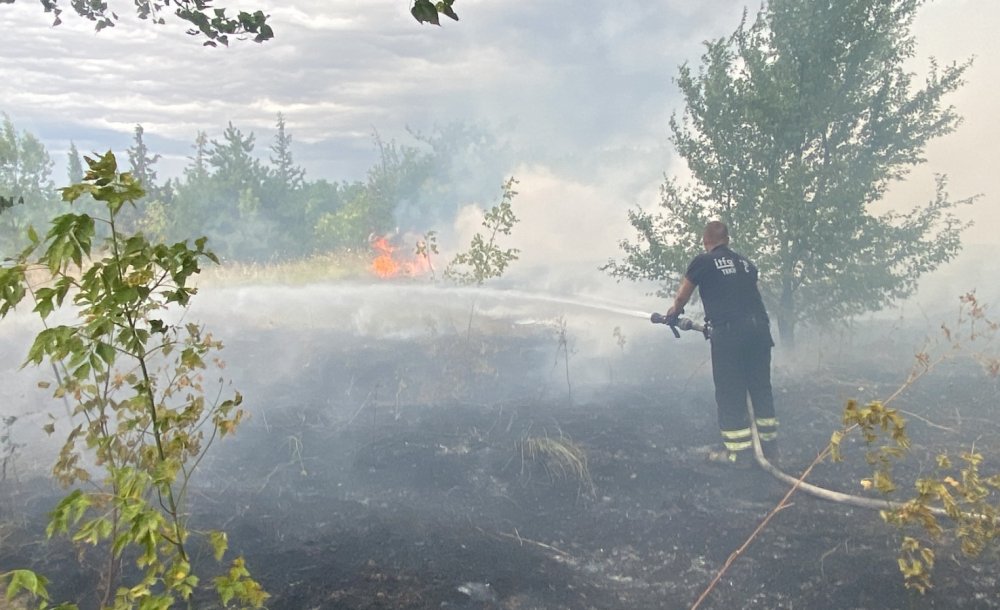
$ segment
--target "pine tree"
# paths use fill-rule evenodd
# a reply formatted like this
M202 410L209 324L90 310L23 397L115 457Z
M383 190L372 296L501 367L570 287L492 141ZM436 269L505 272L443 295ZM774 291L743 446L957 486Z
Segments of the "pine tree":
M69 184L75 184L83 181L84 173L81 156L74 142L71 141L67 162Z
M195 142L192 146L195 150L194 156L188 158L192 163L185 170L185 175L189 181L196 181L205 179L208 175L207 156L208 138L206 132L200 131L196 134Z
M141 124L137 124L134 131L134 144L127 152L132 174L142 185L147 194L147 198L155 198L157 187L157 173L153 166L162 158L159 154L151 155L144 139L144 130Z
M305 171L301 168L295 165L291 149L292 135L286 131L286 124L284 116L279 112L277 119L277 131L274 142L271 147L273 154L270 158L272 166L271 172L279 187L287 192L299 190L303 187Z

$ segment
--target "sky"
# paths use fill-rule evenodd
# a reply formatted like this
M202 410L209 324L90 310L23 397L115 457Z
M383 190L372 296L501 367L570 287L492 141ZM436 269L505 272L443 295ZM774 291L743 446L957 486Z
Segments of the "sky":
M65 155L71 141L83 152L123 151L130 145L135 124L142 123L150 150L162 154L160 178L181 172L198 130L218 139L227 123L257 135L257 153L266 158L278 113L285 115L295 157L311 179L361 179L376 157L372 133L406 142L408 128L426 132L451 121L478 124L500 131L525 154L507 172L519 178L520 239L529 263L607 258L619 254L617 242L631 234L625 216L629 207L655 207L664 175L684 175L668 141L668 117L684 108L673 80L682 62L698 63L705 40L734 32L746 7L753 14L760 4L731 0L624 0L612 3L593 0L456 0L459 23L444 19L442 28L416 23L405 0L267 0L217 1L218 6L268 12L276 38L263 44L233 40L228 48L206 48L176 19L161 27L132 18L132 2L108 0L123 18L116 27L97 33L66 6L63 24L55 28L36 1L0 5L0 23L5 39L0 74L0 110L10 116L17 128L40 136L57 163L56 182L63 183ZM977 223L966 235L967 243L996 243L1000 181L992 149L1000 139L1000 125L993 113L1000 95L1000 46L993 27L1000 22L1000 3L993 0L935 0L922 7L914 31L919 49L912 69L919 74L933 55L942 63L976 57L965 86L948 100L966 120L955 133L930 144L927 163L890 191L885 208L904 208L933 199L933 174L948 173L953 197L983 196L961 214ZM475 223L460 217L454 222L472 231Z

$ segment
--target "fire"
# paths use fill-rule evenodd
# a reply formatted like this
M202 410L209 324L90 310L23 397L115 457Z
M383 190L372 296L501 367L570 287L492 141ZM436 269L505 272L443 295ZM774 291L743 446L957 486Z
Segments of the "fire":
M372 242L372 247L376 254L371 264L371 269L374 274L383 279L403 276L414 277L428 273L431 269L430 262L427 257L419 256L409 260L403 260L393 255L397 248L391 244L386 237L379 237Z
M376 275L382 278L386 278L391 277L397 274L399 270L399 264L393 259L392 254L394 249L385 237L380 237L373 242L372 246L377 253L376 257L372 262L371 268Z

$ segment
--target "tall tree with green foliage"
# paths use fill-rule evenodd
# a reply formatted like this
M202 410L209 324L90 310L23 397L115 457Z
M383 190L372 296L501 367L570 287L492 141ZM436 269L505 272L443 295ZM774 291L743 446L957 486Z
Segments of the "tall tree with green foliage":
M51 177L53 162L41 141L31 133L17 130L9 116L3 114L3 121L0 127L0 196L7 202L20 205L6 206L0 220L0 253L11 256L14 251L25 245L25 231L29 225L42 226L56 213L58 206L58 195Z
M157 173L154 167L162 155L151 153L144 139L144 130L141 124L136 124L134 131L133 145L127 150L132 176L142 184L148 198L157 189Z
M285 118L283 114L279 113L277 119L277 131L271 149L273 154L270 158L271 164L269 175L284 191L289 192L303 188L305 171L295 164L293 154L291 149L292 135L287 131Z
M211 140L207 162L212 170L210 184L211 215L219 215L215 225L215 238L229 255L244 260L260 260L270 257L269 241L274 237L274 232L261 212L261 197L266 171L254 154L256 136L252 133L246 134L230 122L224 132L222 140Z
M387 142L376 132L374 138L379 154L379 161L369 169L367 185L368 197L370 204L368 212L372 231L385 232L398 226L398 211L418 205L419 195L432 171L432 159L427 153L415 147L391 141Z
M162 225L159 234L170 239L182 239L193 234L198 226L203 226L197 234L209 235L208 229L203 223L207 222L207 204L200 200L200 194L207 186L210 176L208 165L208 134L199 130L191 147L194 152L188 157L189 163L183 170L183 177L174 182L168 192L169 206L158 206L157 214L162 217Z
M157 173L154 167L162 155L151 153L145 141L144 130L141 124L136 124L134 131L133 144L127 151L132 177L142 185L146 195L142 198L133 202L119 213L119 222L123 231L130 232L146 228L146 218L151 202L160 200L160 188L157 182ZM155 210L159 206L153 206Z
M366 183L359 181L332 183L321 180L308 185L306 211L308 220L311 224L310 238L315 251L326 252L344 248L364 247L370 233L364 233L364 216L368 193Z
M260 199L260 221L271 226L273 241L271 248L274 254L282 258L300 256L309 253L310 245L305 237L311 233L312 226L307 219L307 192L305 178L305 170L296 164L292 150L292 135L286 127L285 117L279 112L277 119L277 130L270 148L269 165L265 168Z
M195 181L207 178L209 173L207 165L208 153L208 137L205 132L199 131L196 135L195 142L192 146L195 151L194 156L189 158L191 163L184 173L187 179Z
M70 142L70 149L67 156L67 173L70 184L74 184L82 181L84 174L83 166L81 156L74 142Z
M624 258L603 267L618 278L659 280L676 279L700 247L700 233L706 221L718 217L729 224L735 248L759 263L762 289L785 345L793 343L795 327L800 322L834 320L877 309L913 293L919 277L954 257L960 249L960 234L966 226L953 215L956 207L971 200L953 201L946 192L946 179L940 176L933 201L908 211L876 215L870 208L914 166L924 161L923 152L928 141L953 131L961 120L943 98L960 87L969 62L941 66L931 60L925 82L919 85L906 69L917 48L910 28L922 0L771 0L749 24L746 17L731 37L709 41L698 72L682 65L677 81L687 105L682 119L671 118L672 140L694 179L690 186L669 178L662 187L658 211L632 210L628 217L636 232L635 241L623 240Z
M254 188L258 186L261 178L261 169L259 161L253 155L256 137L253 133L246 134L229 122L223 134L222 140L211 140L207 160L209 166L214 169L214 175L221 181L238 188Z
M268 242L270 236L260 213L262 188L265 177L265 169L254 155L255 137L253 133L247 134L229 122L221 139L211 139L200 132L194 145L195 155L185 173L185 182L177 187L168 210L170 228L168 233L176 238L194 234L207 234L216 245L216 251L227 258L258 259L268 256Z

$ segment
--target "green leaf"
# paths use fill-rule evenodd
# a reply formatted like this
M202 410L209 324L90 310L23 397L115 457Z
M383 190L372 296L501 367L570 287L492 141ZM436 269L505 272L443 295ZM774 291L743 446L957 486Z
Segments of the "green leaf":
M45 578L30 570L22 569L16 569L6 574L10 579L6 592L6 597L8 601L13 600L20 592L24 591L28 592L33 596L47 601L48 595L46 588L47 582Z
M271 39L274 35L272 28L267 24L261 26L258 33L253 40L256 42L263 42Z
M84 362L78 366L74 371L73 369L72 376L76 379L82 381L86 380L89 376L91 372L92 368L90 362Z
M33 311L39 314L42 319L46 318L54 311L55 307L54 302L55 290L50 288L40 288L35 292L36 304Z
M438 10L429 0L415 0L414 5L411 10L411 13L416 20L421 23L431 23L435 25L440 25L439 21Z
M111 345L102 341L97 341L95 348L95 352L108 366L112 365L115 359L115 348Z
M460 20L457 15L452 8L453 0L442 0L436 3L436 10L441 13L456 21Z
M209 534L209 541L213 551L213 555L216 561L221 561L228 547L228 538L226 533L222 531L211 531Z

